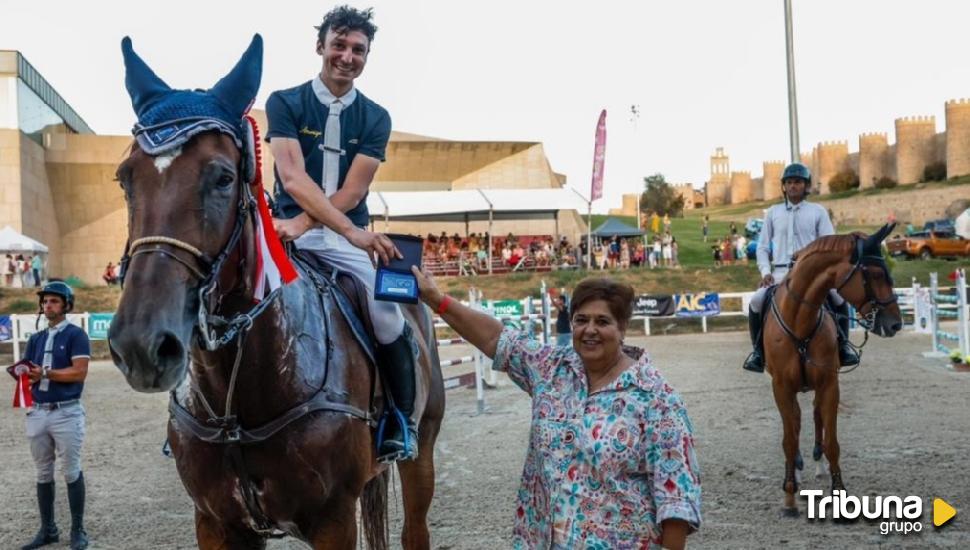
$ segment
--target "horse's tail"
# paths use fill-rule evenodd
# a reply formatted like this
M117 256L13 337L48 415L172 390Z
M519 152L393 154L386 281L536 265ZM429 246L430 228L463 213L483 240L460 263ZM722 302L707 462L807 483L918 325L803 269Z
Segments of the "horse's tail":
M361 512L365 539L370 550L387 550L389 536L388 531L387 510L389 469L384 469L382 472L366 483L360 498Z

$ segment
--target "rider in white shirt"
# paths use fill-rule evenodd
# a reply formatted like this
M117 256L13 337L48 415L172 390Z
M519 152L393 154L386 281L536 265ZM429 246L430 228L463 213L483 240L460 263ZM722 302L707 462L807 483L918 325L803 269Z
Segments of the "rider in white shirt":
M750 336L754 349L743 364L743 369L755 372L764 372L764 363L761 339L764 299L768 287L782 282L793 264L792 259L797 252L818 238L835 233L827 210L820 205L805 201L811 185L811 171L802 163L794 163L785 168L782 179L785 202L773 206L766 212L757 247L757 263L762 277L758 289L751 299L748 314ZM832 288L828 298L829 306L836 315L838 330L840 362L842 366L853 366L859 364L859 356L848 342L849 319L848 303Z

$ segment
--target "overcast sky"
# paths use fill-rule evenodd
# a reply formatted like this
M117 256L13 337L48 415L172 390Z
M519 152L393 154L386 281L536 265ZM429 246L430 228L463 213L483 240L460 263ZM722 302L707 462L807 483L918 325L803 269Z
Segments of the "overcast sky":
M375 8L378 31L359 89L390 110L395 130L459 140L542 141L554 170L567 174L568 184L588 196L595 127L600 108L609 110L604 195L593 207L597 212L619 205L620 195L641 189L643 176L661 171L671 182L690 182L700 188L709 173L709 157L716 146L726 147L733 169L760 174L762 160L787 160L788 145L783 0L627 1L568 2L556 1L375 0L351 5ZM128 134L134 118L125 89L119 40L130 34L136 49L172 87L208 88L234 64L256 31L265 37L264 77L255 106L261 107L270 92L306 81L320 70L313 27L334 4L298 1L277 2L174 0L158 3L0 0L0 49L18 49L99 134ZM819 141L848 139L853 152L860 132L892 132L894 116L936 115L938 132L944 128L944 100L970 95L967 26L970 3L964 0L887 1L883 0L794 0L795 47L802 150ZM630 105L639 105L639 118L631 116Z

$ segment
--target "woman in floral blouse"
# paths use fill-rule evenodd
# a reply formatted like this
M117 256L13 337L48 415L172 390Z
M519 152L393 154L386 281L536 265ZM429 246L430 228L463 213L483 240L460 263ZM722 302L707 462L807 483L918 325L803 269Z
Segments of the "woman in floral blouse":
M621 345L632 313L633 288L602 278L585 279L575 288L570 307L573 348L544 345L522 332L504 327L497 319L463 306L438 290L429 274L414 269L422 299L456 331L493 360L493 368L506 372L515 383L532 397L532 422L529 446L517 500L514 524L515 548L570 549L685 548L687 534L699 528L701 491L691 426L683 401L656 370L644 352Z

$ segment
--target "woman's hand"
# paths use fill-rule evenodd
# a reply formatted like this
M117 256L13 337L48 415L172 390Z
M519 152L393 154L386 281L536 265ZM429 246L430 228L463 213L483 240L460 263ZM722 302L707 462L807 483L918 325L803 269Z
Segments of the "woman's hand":
M412 266L412 273L416 278L419 290L419 298L433 310L437 310L444 296L437 286L431 274L424 270L419 270L417 266Z

